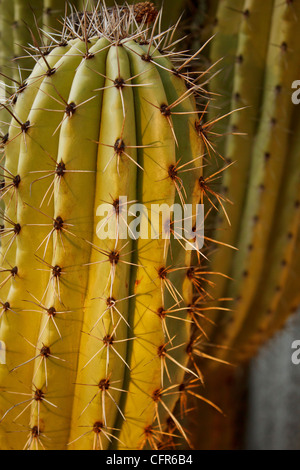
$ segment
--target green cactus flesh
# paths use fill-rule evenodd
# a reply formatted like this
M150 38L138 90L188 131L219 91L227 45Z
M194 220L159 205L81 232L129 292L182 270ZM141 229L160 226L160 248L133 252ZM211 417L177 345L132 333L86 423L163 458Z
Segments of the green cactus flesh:
M5 449L121 449L156 448L173 435L166 432L168 419L174 424L174 433L189 441L174 407L185 388L202 386L200 371L192 369L191 331L195 326L191 312L198 260L201 251L187 249L195 238L175 238L175 221L168 218L172 239L149 238L153 226L161 234L154 216L136 218L134 203L141 203L146 210L154 205L191 204L193 224L201 192L203 141L194 124L198 117L195 98L198 88L184 72L186 56L180 61L167 42L162 46L162 34L146 26L135 24L130 8L122 17L116 6L111 13L101 10L107 28L103 35L97 22L98 35L87 36L88 16L79 35L52 48L49 54L40 57L26 82L7 106L12 116L8 135L2 144L5 161L2 195L5 205L2 243L0 337L1 344L0 371L0 448ZM129 208L127 227L139 222L140 238L123 237L117 220L123 219ZM113 220L109 238L99 236L103 223L99 209L105 203L108 208L105 221Z

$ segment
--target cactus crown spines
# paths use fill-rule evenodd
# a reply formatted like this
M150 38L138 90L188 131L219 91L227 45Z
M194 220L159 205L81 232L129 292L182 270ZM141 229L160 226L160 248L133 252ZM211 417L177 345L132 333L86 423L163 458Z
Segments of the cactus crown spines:
M66 18L64 26L65 30L70 34L76 36L81 35L87 39L95 35L100 34L116 41L126 38L135 31L140 31L149 29L157 20L161 14L152 2L141 2L134 5L130 5L126 4L122 6L116 5L112 7L107 7L103 1L97 5L93 12L85 10L80 12L75 9L70 16Z

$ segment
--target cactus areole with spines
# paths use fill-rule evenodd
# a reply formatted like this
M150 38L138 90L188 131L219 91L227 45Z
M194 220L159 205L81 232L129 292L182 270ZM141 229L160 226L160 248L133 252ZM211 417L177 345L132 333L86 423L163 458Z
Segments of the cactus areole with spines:
M26 82L4 105L11 116L9 131L2 140L4 181L0 191L5 204L1 233L0 334L0 449L154 449L168 447L174 435L189 443L188 433L180 423L188 394L201 399L201 372L192 368L193 348L192 331L196 328L193 292L199 278L199 261L205 260L193 237L175 237L175 222L169 217L171 239L148 236L154 223L149 214L153 204L193 206L192 219L196 219L196 207L201 199L201 180L204 161L203 139L197 128L197 97L203 94L198 75L196 81L187 74L191 56L174 51L172 29L166 32L159 31L161 12L156 11L150 1L140 6L107 8L102 3L96 10L65 19L63 38L55 36L47 54L40 47L33 52L41 54ZM112 219L115 223L109 237L100 237L102 225ZM148 210L148 216L139 218L133 207L138 203ZM126 215L128 237L121 237L120 223ZM139 226L140 237L129 236L134 223ZM99 217L103 203L109 208L104 217ZM181 407L174 408L179 399ZM194 242L194 250L187 249Z

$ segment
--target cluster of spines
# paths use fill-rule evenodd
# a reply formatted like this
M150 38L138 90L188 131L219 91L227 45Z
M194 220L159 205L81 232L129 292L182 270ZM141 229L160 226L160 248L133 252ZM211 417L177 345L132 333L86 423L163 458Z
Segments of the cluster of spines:
M203 179L203 130L199 131L199 118L194 96L204 92L185 70L196 56L174 51L174 30L155 33L161 13L156 16L154 26L150 28L147 19L138 23L131 9L124 16L116 6L112 16L104 6L101 17L97 11L80 15L74 26L66 19L63 41L55 39L46 50L37 45L34 54L41 55L32 74L3 107L13 116L9 131L2 139L5 161L2 194L6 204L1 253L3 261L1 336L7 340L8 364L2 396L3 424L14 417L10 432L1 436L3 446L13 446L16 425L30 429L25 449L65 446L66 422L71 421L69 448L85 446L99 449L114 445L127 448L132 446L162 448L176 435L189 439L174 408L179 397L180 415L187 411L187 396L207 401L195 388L203 384L203 378L194 358L194 354L213 359L201 352L201 338L206 335L203 328L191 338L192 329L197 330L197 318L204 318L208 309L205 282L207 271L202 265L203 252L199 248L193 261L189 250L182 249L189 240L138 241L128 245L117 238L99 247L95 222L88 225L83 219L93 220L94 201L78 207L78 201L95 182L95 167L89 167L76 146L78 136L84 131L86 139L84 152L101 155L95 201L111 203L111 218L123 213L118 198L121 192L127 193L129 201L142 200L147 206L152 200L155 186L164 202L188 202L197 203L207 196L220 202L218 195L208 191L209 181ZM112 121L104 119L98 137L93 111L102 107L108 110L113 102ZM23 360L16 363L9 344L17 340ZM140 118L136 128L142 137L136 146L132 128L136 113ZM97 359L104 376L94 377L94 367L84 374ZM81 340L78 373L71 365L78 353L78 340ZM159 156L162 152L155 139L156 133L158 141L164 134L164 160ZM99 37L92 37L91 18L95 18ZM56 400L60 384L66 385L65 396ZM142 389L140 408L136 416L137 389ZM72 418L64 418L71 406L74 389L75 396ZM128 38L128 26L135 26L135 33ZM106 54L110 54L109 69L104 68ZM141 172L136 187L132 183L137 172ZM148 90L156 85L156 99ZM132 70L126 64L127 53L130 57ZM27 161L30 153L35 156L35 161ZM154 122L150 126L147 120L151 114ZM126 281L129 271L134 282ZM132 101L133 88L139 90ZM73 165L78 159L83 168ZM183 327L179 329L177 320L182 320ZM41 322L36 320L37 312L41 314ZM41 278L36 286L36 272ZM28 247L24 254L21 243ZM16 339L16 331L20 331L21 337ZM165 92L159 86L165 82ZM111 194L113 187L119 194ZM99 68L93 68L93 60Z

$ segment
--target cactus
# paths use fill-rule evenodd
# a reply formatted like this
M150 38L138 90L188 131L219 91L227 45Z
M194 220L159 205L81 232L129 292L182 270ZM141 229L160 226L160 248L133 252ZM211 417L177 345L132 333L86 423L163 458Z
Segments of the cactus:
M13 12L13 3L7 0L2 0L0 4L1 11L0 22L0 40L1 44L0 51L0 72L2 72L2 66L6 63L7 59L13 57L13 45L10 39L11 35ZM0 88L0 100L6 100L9 95L7 91L7 86L11 84L10 80L3 76L2 81ZM0 128L2 136L6 133L3 130L3 122L6 122L8 118L6 111L0 110Z
M185 398L190 395L221 411L201 394L203 380L200 369L194 369L192 334L197 325L193 304L195 287L199 286L203 253L198 241L196 204L203 199L202 189L204 143L195 123L198 118L196 99L203 89L185 71L195 56L179 55L174 50L169 34L156 31L161 15L150 5L147 11L142 5L108 8L102 5L96 10L78 15L74 25L66 18L63 40L45 55L40 47L41 55L26 82L4 106L12 116L9 131L2 144L5 159L2 195L5 205L1 252L2 262L0 332L1 349L0 376L0 445L2 449L124 449L157 448L168 445L175 434L190 442L179 415L185 412ZM161 203L170 207L175 203L182 206L189 203L193 210L189 215L182 214L178 222L189 220L192 230L178 237L177 219L169 213L160 224L158 219ZM138 217L137 201L148 212ZM100 236L109 221L109 238ZM138 229L139 237L131 237L134 224ZM105 202L106 218L101 218L101 208ZM177 414L175 406L179 399L182 413ZM172 238L162 237L167 229Z
M210 54L211 64L218 60L221 70L208 85L211 96L208 117L200 122L211 154L220 154L225 159L216 158L213 167L207 166L204 170L208 175L227 166L227 171L209 187L220 195L219 212L211 217L213 236L224 245L228 244L238 247L237 251L229 251L221 246L210 255L212 273L223 272L223 277L211 276L208 292L212 307L209 316L211 323L205 323L209 341L202 342L198 364L204 374L207 385L204 396L219 406L228 418L219 417L203 406L198 408L198 415L188 417L186 427L196 429L192 440L197 449L236 448L236 423L245 419L245 407L242 415L236 411L240 385L240 375L244 376L243 387L247 386L247 365L265 343L283 326L288 317L296 311L299 304L299 192L300 184L299 159L299 112L292 102L292 84L300 69L298 37L299 2L258 2L254 0L244 0L238 8L235 1L219 0L214 31L216 35L211 43ZM224 39L224 24L231 15L239 18L238 27L230 32L228 40L232 47L217 53L218 42ZM205 361L205 354L213 355L217 361ZM218 111L224 115L224 119L219 120ZM201 298L197 304L201 308ZM207 426L212 432L206 432Z
M15 0L14 2L6 0L1 0L0 5L0 74L1 80L0 99L6 99L13 94L11 93L18 89L26 79L35 63L35 55L38 51L35 47L39 44L35 38L40 27L39 38L42 38L42 43L39 47L45 50L48 40L47 31L53 34L55 30L60 30L62 27L57 20L67 11L65 8L68 4L60 1L44 0L40 0L32 2L29 0ZM2 136L6 134L9 117L6 109L0 109L0 128ZM73 7L77 7L77 0L74 0ZM53 35L53 37L54 42L58 40Z
M217 358L235 363L249 360L259 348L275 331L270 325L274 322L273 315L278 317L276 324L282 326L288 313L284 308L280 314L278 310L285 287L293 277L299 279L291 265L298 248L297 241L298 222L297 218L299 175L297 163L297 125L293 114L294 106L291 100L291 86L299 71L297 39L297 27L300 10L298 4L277 1L260 3L254 0L244 0L237 9L235 1L219 1L216 28L223 28L212 43L210 53L212 62L222 59L222 52L218 52L218 36L220 42L224 41L224 25L231 14L240 18L238 27L230 32L228 40L232 46L226 56L221 76L231 75L233 79L221 82L218 74L208 85L212 96L207 128L212 134L207 134L216 150L225 159L228 169L211 189L220 193L219 215L215 222L214 237L224 244L233 245L239 250L235 252L221 248L211 255L211 272L221 272L229 277L211 278L215 285L210 294L216 299L221 298L232 299L231 304L217 303L219 307L229 307L231 311L220 310L213 312L210 317L215 324L208 325L206 331L212 343L223 347L213 350ZM223 94L226 119L218 120L217 109L222 101ZM289 303L295 308L297 301L295 291ZM230 106L226 108L227 96L232 97ZM224 136L221 143L217 142L216 134ZM296 141L290 144L289 131ZM222 167L218 158L215 170ZM289 313L292 307L287 307Z
M59 33L63 26L63 17L71 11L77 11L90 10L98 4L99 0L73 0L69 2L58 0L36 0L33 2L29 0L15 0L14 2L6 0L0 0L0 7L1 14L0 21L0 73L3 67L5 74L12 76L10 69L14 71L15 79L20 80L20 74L18 68L22 69L22 75L24 80L34 64L33 57L25 53L24 48L32 45L33 37L37 32L37 28L41 28L40 35L43 39L43 43L46 45L49 32L51 41L55 43L59 36L55 37L55 33ZM172 4L168 3L164 7L164 15L162 19L162 26L166 29L172 26L184 12L185 0L175 0ZM106 4L107 8L115 6L115 2L111 0L107 0ZM130 4L140 3L137 0L126 2ZM163 2L157 1L155 6L161 6ZM154 8L154 3L148 2L152 4Z
M20 0L13 7L4 1L7 17L0 19L1 31L25 17L31 29L18 27L13 34L26 47L30 41L39 57L27 80L29 60L21 58L22 80L4 72L3 84L14 93L0 109L3 122L11 119L9 133L2 125L2 147L5 158L1 205L4 201L1 256L2 266L0 329L0 448L93 449L133 449L170 447L178 434L191 446L203 448L227 448L234 433L234 412L228 425L226 442L219 439L224 432L222 409L232 406L232 386L235 374L226 368L230 363L243 364L257 353L259 347L279 329L298 305L299 263L299 119L291 101L291 84L299 72L296 28L300 12L298 2L243 0L222 0L200 4L192 26L196 47L191 57L177 50L177 28L162 32L161 25L169 28L174 5L167 3L163 19L151 2L118 7L109 1L94 10L91 2L73 2L72 14L59 26L58 17L64 14L62 2L38 2L34 21L21 13L25 3ZM193 240L176 239L176 221L167 219L172 240L149 240L145 234L157 226L157 219L137 217L137 201L149 212L151 204L191 203L195 211L197 202L205 203L209 230L204 251L187 249ZM139 226L141 238L123 240L121 227L114 224L115 240L100 240L99 208L105 202L109 208L106 221L122 220L126 227ZM193 59L198 57L200 20L203 42L207 43L214 24L214 34L209 50L213 76L209 83L209 95L203 91L208 75L199 71L199 63L190 74ZM185 418L188 398L202 403L199 432L187 432L198 424ZM0 66L6 63L8 56L25 54L7 44L1 49ZM40 47L33 36L33 26L42 26ZM53 30L63 29L62 40ZM128 221L123 215L131 203ZM178 0L175 7L182 8L184 2Z

